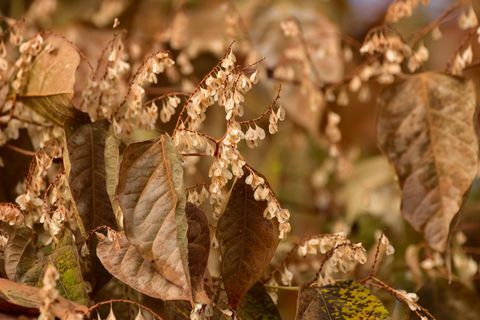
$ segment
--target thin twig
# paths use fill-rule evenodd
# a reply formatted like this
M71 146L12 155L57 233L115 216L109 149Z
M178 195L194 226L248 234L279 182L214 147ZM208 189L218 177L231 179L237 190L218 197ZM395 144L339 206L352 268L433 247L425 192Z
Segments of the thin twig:
M5 144L5 147L16 152L26 156L31 157L35 156L35 152L33 151L24 149L11 144Z

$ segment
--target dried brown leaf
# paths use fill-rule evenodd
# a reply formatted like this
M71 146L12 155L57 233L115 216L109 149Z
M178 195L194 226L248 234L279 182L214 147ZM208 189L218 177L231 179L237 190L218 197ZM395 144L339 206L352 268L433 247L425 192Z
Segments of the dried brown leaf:
M14 230L10 236L4 251L4 257L5 270L7 277L11 280L18 280L18 276L17 271L18 267L21 263L22 259L25 254L25 259L29 260L28 266L32 264L31 262L35 261L37 257L36 252L32 252L36 255L31 257L32 251L27 249L31 246L32 234L32 230L27 227L23 227ZM20 276L25 272L21 272Z
M97 254L102 263L111 274L136 290L146 295L163 300L190 300L190 292L186 291L161 275L157 270L153 262L145 260L136 249L127 239L124 232L115 233L115 240L111 241L107 237L100 241L97 247Z
M164 277L184 290L190 289L190 280L188 266L187 221L185 211L185 198L183 188L183 169L179 155L170 137L162 135L156 140L131 144L125 149L120 169L118 192L119 201L123 212L125 233L132 245L136 248L143 258L154 263L157 269Z
M217 238L219 242L222 256L221 273L228 299L230 305L235 309L242 298L261 276L270 263L278 244L278 222L274 219L268 220L263 217L263 213L268 204L264 201L256 201L251 186L245 183L245 177L237 180L231 192L230 197L224 212L219 220L217 228Z
M207 218L202 210L196 206L187 202L185 210L188 224L187 236L188 240L188 261L194 299L197 302L207 303L209 300L204 290L204 276L206 271L210 248L210 232Z
M378 123L378 138L380 146L394 166L402 189L402 213L407 220L416 230L421 231L431 247L440 251L445 251L450 230L450 224L461 208L465 194L469 189L477 171L478 144L475 128L476 100L473 82L439 73L421 73L389 88L381 97L381 106Z
M63 125L66 120L72 120L84 118L82 113L73 106L70 100L73 96L75 79L75 73L80 62L80 57L75 47L63 38L51 35L45 39L45 46L51 46L52 50L43 50L35 57L28 75L28 82L25 90L20 99L28 106L47 119L58 125Z
M108 136L107 126L105 122L98 122L96 123L83 125L70 136L67 142L67 146L69 153L70 169L69 182L72 193L75 200L80 217L87 232L99 226L105 225L114 228L116 227L115 218L109 196L107 192L107 184L105 174L105 142Z

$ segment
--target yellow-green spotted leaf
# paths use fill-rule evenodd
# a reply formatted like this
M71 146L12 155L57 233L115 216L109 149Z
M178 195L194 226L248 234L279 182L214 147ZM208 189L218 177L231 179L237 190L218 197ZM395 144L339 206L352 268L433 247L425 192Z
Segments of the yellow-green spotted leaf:
M369 289L359 283L351 281L338 282L334 285L319 287L305 287L300 292L298 300L296 320L339 320L346 319L370 320L389 319L389 314L380 299L373 295Z
M74 242L72 234L70 231L66 230L63 235L54 251L50 257L58 272L60 277L58 283L58 288L61 295L70 300L85 305L89 303L87 291L80 266L79 256Z

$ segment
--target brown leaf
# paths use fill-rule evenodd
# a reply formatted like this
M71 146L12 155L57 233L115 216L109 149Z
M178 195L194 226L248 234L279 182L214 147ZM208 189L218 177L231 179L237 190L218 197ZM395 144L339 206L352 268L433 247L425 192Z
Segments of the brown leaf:
M80 57L76 49L73 45L61 37L50 35L45 40L45 45L51 46L54 50L43 50L34 58L28 77L28 82L25 91L21 96L21 100L28 106L47 119L58 125L62 125L67 120L84 119L83 113L76 109L72 104L70 100L72 98L75 80L75 73L80 61Z
M15 282L0 278L0 298L4 299L10 303L24 307L38 309L42 304L43 299L39 288L32 287L16 283ZM82 315L87 314L88 308L68 300L62 297L58 297L56 301L52 305L52 310L56 317L63 319L67 319L74 314L78 314Z
M125 150L120 168L118 191L119 202L123 212L125 233L130 242L138 251L145 260L154 262L156 268L164 277L185 290L190 287L190 281L188 267L187 221L185 211L185 198L183 188L183 169L180 158L170 137L162 135L156 140L131 144Z
M18 281L17 268L25 254L27 259L31 262L37 259L36 252L32 252L36 255L35 256L31 256L32 251L27 249L31 246L32 234L32 230L27 227L23 227L14 230L10 236L4 251L5 261L5 270L7 277L11 280Z
M235 308L242 298L261 276L270 263L278 244L278 222L274 219L268 220L263 217L263 213L267 205L266 201L255 201L251 186L245 184L245 177L236 181L224 212L219 220L217 228L217 236L220 246L222 257L221 272L223 281L230 305Z
M187 202L186 207L186 213L188 225L187 233L188 243L188 257L189 269L194 297L195 302L209 303L209 299L204 290L204 277L207 266L210 248L210 231L207 218L202 210L193 204Z
M451 221L459 211L466 193L469 189L477 171L478 143L474 125L476 109L475 94L473 82L437 73L421 73L391 87L382 95L378 126L378 138L380 146L394 166L402 189L402 214L417 231L421 231L431 247L442 252L446 249Z
M109 196L107 192L107 184L105 176L105 158L104 154L105 146L105 140L109 137L105 121L96 123L83 125L70 136L67 142L67 146L69 153L68 157L70 169L69 179L70 187L86 232L100 226L104 225L116 228L115 218Z
M124 232L115 233L115 241L111 241L107 237L100 241L97 247L97 254L102 263L111 274L136 290L146 295L163 300L190 300L190 292L185 290L163 277L157 270L153 262L145 260L136 249L135 247L128 242Z

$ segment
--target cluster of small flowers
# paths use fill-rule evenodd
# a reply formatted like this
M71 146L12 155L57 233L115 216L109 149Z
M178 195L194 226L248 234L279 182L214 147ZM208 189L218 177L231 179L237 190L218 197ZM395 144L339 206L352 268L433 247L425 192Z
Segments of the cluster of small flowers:
M24 217L20 209L14 205L9 203L0 203L0 221L1 221L11 226L19 226L23 225L24 219Z
M224 189L227 184L233 177L241 178L244 174L243 167L245 164L243 157L240 153L237 148L238 143L245 137L238 122L233 122L227 126L227 128L224 139L221 140L217 147L218 154L214 159L209 169L209 176L211 180L209 188L210 196L210 202L214 208L214 216L218 218L225 200L226 192Z
M472 62L473 58L473 53L472 48L470 45L462 51L457 53L451 66L451 73L454 75L460 75L467 66Z
M413 311L421 310L421 308L418 304L417 302L419 298L417 294L415 293L410 293L400 289L393 289L395 292L401 299L403 301L407 304L410 310Z
M32 64L34 57L39 54L43 47L44 40L40 34L37 35L25 42L20 45L19 50L20 54L18 58L15 62L15 77L11 84L12 90L19 91L26 84L28 71Z
M43 285L39 292L41 299L42 303L39 309L40 314L38 319L43 320L50 320L55 318L55 314L53 312L53 306L56 302L59 297L59 293L57 289L57 282L59 278L59 274L55 267L51 264L48 264L43 276L42 283Z
M426 6L429 2L429 0L395 0L388 8L386 13L385 20L386 22L393 23L397 22L402 18L411 16L414 9L421 3Z
M234 70L236 58L231 49L230 49L220 63L218 69L207 77L204 82L205 88L202 83L199 87L191 96L187 102L185 107L190 121L187 128L192 129L205 120L205 113L208 107L212 105L216 102L225 109L226 116L226 120L234 120L236 116L243 116L243 104L244 98L243 94L250 90L252 86L257 80L257 73L256 71L248 76L242 71Z
M254 196L255 200L260 201L267 201L267 207L263 214L266 219L270 220L276 218L279 224L279 238L284 239L291 229L289 222L290 217L290 213L288 209L281 208L273 192L266 183L264 179L256 174L251 170L250 173L246 178L245 183L251 186L254 191Z
M49 142L44 148L36 152L34 158L31 163L28 176L25 182L24 191L16 197L16 202L24 213L25 212L25 224L31 227L33 224L38 221L41 216L44 202L41 197L46 187L46 178L48 171L51 166L54 159L60 157L62 154L61 140L55 139Z
M210 195L208 191L203 184L201 191L199 193L196 189L190 190L188 192L187 201L194 204L199 207L200 206L208 199Z
M177 130L173 138L178 151L181 153L195 152L199 151L203 152L207 155L213 156L215 149L213 145L209 139L199 134L196 131L192 130L185 129L182 127Z
M163 101L162 108L160 112L160 120L164 123L166 123L170 121L172 116L175 114L175 111L181 101L179 97L174 95L170 95L172 96L169 96ZM157 108L155 104L155 101L152 101L152 108Z
M335 233L312 238L306 241L298 247L298 255L304 257L308 255L326 254L330 252L330 256L327 256L320 271L316 282L320 285L325 285L335 283L335 275L339 273L346 273L352 270L357 263L363 264L367 261L366 252L361 243L351 243L344 233Z
M103 118L110 119L115 112L120 102L119 99L119 81L124 74L131 68L127 60L127 55L125 52L123 43L120 35L116 35L113 41L108 54L106 63L104 76L99 80L92 79L88 84L86 89L83 94L83 100L84 108L89 114L92 121Z
M143 109L143 98L145 94L144 86L150 83L157 83L157 74L163 73L165 69L173 65L174 61L170 59L166 52L160 52L146 60L134 77L131 83L129 91L125 102L126 108L121 115L117 115L117 118L113 121L117 134L121 134L123 132L129 134L133 129L133 124L142 128L153 129L158 117L157 107L151 106Z
M413 72L417 70L424 62L428 60L429 56L429 52L427 48L422 44L413 53L413 54L409 57L407 66L410 72Z
M470 6L469 8L460 15L458 22L460 28L464 30L474 28L478 26L478 20L474 10L472 9L474 8Z
M369 31L360 50L361 54L368 54L373 55L378 53L383 55L386 61L394 63L400 63L403 61L404 57L409 55L411 50L410 48L393 29L386 27L381 27L379 28L375 28Z
M269 117L269 133L271 134L275 134L278 130L278 122L280 121L284 121L286 115L285 111L283 107L279 106L276 112L275 113L272 107Z
M309 239L298 246L297 252L299 256L304 257L308 255L326 254L329 251L338 246L346 244L350 242L344 233L335 233L333 234L329 234L317 236Z
M360 50L361 53L370 55L381 54L383 58L381 64L378 60L372 64L365 67L362 71L365 73L368 66L370 68L368 76L366 75L361 76L361 79L365 81L363 78L369 78L374 75L378 75L378 82L387 84L393 82L393 76L401 72L401 67L400 65L406 57L409 57L411 53L411 49L394 30L387 27L374 28L368 33Z
M40 223L43 223L45 230L49 233L52 238L57 236L63 228L64 222L72 218L71 211L71 193L68 187L66 176L63 172L58 174L56 181L47 188L42 216L40 218Z

